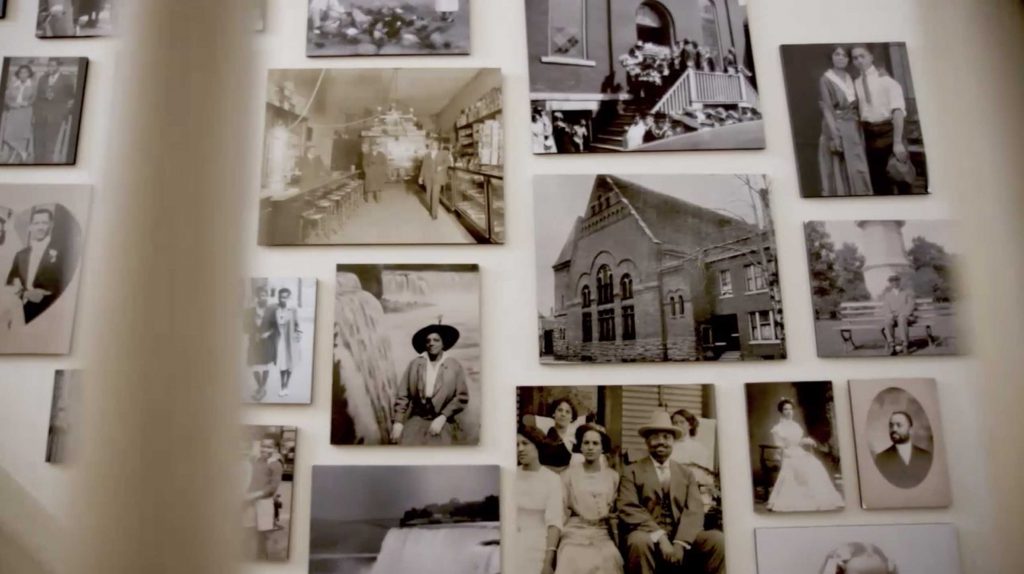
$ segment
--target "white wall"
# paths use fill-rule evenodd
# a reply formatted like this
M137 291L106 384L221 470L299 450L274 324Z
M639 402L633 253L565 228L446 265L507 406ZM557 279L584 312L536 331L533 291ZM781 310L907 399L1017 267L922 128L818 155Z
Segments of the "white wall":
M450 464L502 464L509 479L514 465L514 387L519 384L716 383L717 389L729 568L734 572L754 572L753 527L945 521L958 524L966 573L1012 572L1022 556L1019 541L994 526L999 518L1011 525L1021 514L996 515L998 509L1020 508L1024 498L1005 472L1024 429L1018 413L1019 373L1011 367L1020 351L1006 342L1017 327L988 296L1014 297L1014 290L1004 283L989 291L981 281L968 285L976 306L965 315L994 321L970 329L991 344L978 353L989 362L968 358L910 358L899 360L820 360L815 355L801 224L807 219L963 216L972 250L968 269L974 277L1020 277L1020 203L1004 204L1019 187L1013 168L1021 155L1021 7L1015 0L752 0L749 12L768 142L766 151L539 158L529 155L529 106L523 6L519 0L475 0L473 57L308 60L304 55L305 3L300 0L269 0L268 28L257 43L264 67L480 66L505 69L508 243L505 247L256 248L257 190L242 217L253 247L247 255L253 275L319 277L320 282L313 407L251 407L244 412L245 423L295 425L300 429L291 561L286 565L253 565L248 572L306 572L311 464L410 464L439 462L438 451L343 449L329 446L331 323L334 264L342 262L469 262L481 264L483 284L484 424L480 448L445 451L443 461ZM531 180L532 174L595 173L766 173L772 175L790 359L778 363L542 367L537 363ZM925 198L805 200L799 198L778 50L780 43L907 41L928 149L933 195ZM751 503L743 382L821 379L834 380L848 509L835 515L755 516ZM939 380L955 504L949 510L868 512L860 510L846 379L875 377L933 377ZM53 368L73 367L81 358L74 352L66 358L0 358L0 531L31 541L39 534L4 511L26 505L60 519L65 503L66 478L62 470L42 463ZM118 41L110 39L39 41L34 36L34 0L9 0L7 20L0 20L0 55L83 55L91 58L78 166L71 168L0 169L0 182L102 183L106 130L118 93L131 87L112 85ZM261 141L239 139L249 152L248 173L258 174ZM83 277L105 272L105 260L90 252ZM101 332L101 325L78 325L76 336ZM104 209L102 185L94 192L94 210ZM253 102L253 122L262 122L263 102ZM514 506L507 495L503 506L509 519ZM997 428L999 440L992 443L987 424ZM263 94L264 77L249 88ZM1005 242L994 249L985 234ZM1003 569L997 566L996 551L1003 552ZM1018 295L1011 310L1020 319Z

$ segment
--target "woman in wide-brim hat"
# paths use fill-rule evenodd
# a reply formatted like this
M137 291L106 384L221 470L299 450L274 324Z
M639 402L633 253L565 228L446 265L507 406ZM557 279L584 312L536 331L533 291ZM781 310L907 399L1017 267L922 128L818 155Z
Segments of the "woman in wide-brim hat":
M540 574L547 567L553 567L564 518L563 488L560 476L548 468L564 466L569 463L569 456L561 444L549 439L538 427L520 424L517 433L517 459L518 465L514 486L517 509L515 534L513 542L516 565L514 571L518 574Z
M410 361L400 382L393 410L392 442L408 446L440 446L453 444L454 439L453 427L455 416L464 410L469 400L469 395L465 372L461 364L446 353L458 342L460 333L455 327L443 324L439 323L423 327L413 335L411 342L417 356Z

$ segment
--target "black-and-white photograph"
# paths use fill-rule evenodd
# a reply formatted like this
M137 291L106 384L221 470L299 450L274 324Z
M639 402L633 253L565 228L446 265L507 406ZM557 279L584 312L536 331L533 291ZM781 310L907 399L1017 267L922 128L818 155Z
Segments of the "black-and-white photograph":
M307 56L398 56L421 55L470 55L471 39L470 0L308 0L307 43Z
M285 69L269 71L260 198L259 245L359 244L504 244L504 138L501 70L495 68L430 69Z
M338 265L335 292L333 381L331 443L338 445L382 445L427 446L474 445L479 444L482 406L479 266L466 264L428 265L386 265Z
M79 185L8 185L0 185L0 281L0 354L66 354L70 351L79 283L81 262L88 221L91 187Z
M541 362L598 362L722 361L783 359L786 355L781 293L779 285L775 233L769 208L769 181L762 175L600 175L552 175L535 177L535 206L538 291L538 340Z
M296 463L297 428L289 426L244 426L241 447L244 461L243 472L245 491L242 511L243 543L243 556L246 560L281 562L289 560L294 479Z
M743 149L764 149L765 137L745 4L740 0L618 0L601 4L582 0L526 0L530 90L532 149L535 154Z
M252 278L247 285L245 319L245 338L246 372L242 388L243 401L264 404L310 404L312 400L313 352L317 284L315 278Z
M514 487L516 522L510 548L515 574L647 574L669 571L691 574L726 573L721 489L717 445L717 424L714 386L708 385L517 387L517 468Z
M72 165L76 162L88 58L14 57L4 59L0 85L4 98L3 112L0 118L0 165Z
M785 528L756 528L755 533L758 574L962 574L956 527L951 524L888 524L857 526L824 526Z
M849 381L862 507L868 509L947 508L952 502L937 383L934 379L874 379Z
M0 0L0 19L1 19L5 18L6 14L6 0Z
M63 38L108 36L113 33L113 15L115 11L115 0L39 0L36 36L40 38Z
M833 387L830 381L811 381L807 382L746 383L747 410L754 507L756 512L814 512L838 510L845 507L839 440L835 422Z
M925 147L906 43L784 45L780 47L801 191L803 197L828 197L929 194Z
M81 395L81 372L73 370L56 370L54 379L46 447L45 462L53 464L71 463L77 450L77 434Z
M389 574L407 572L422 574L497 574L501 571L500 470L498 466L317 466L313 468L309 563L310 574Z
M955 276L960 247L951 222L944 220L860 220L856 221L814 221L805 223L805 230L818 357L856 357L960 354L962 350L958 335L958 293Z

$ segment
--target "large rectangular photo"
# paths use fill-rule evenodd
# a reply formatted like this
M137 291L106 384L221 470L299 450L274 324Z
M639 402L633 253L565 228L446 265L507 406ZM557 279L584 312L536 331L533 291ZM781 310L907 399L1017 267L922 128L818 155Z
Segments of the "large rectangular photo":
M424 265L338 265L335 291L333 385L330 443L338 445L382 445L427 446L474 445L479 443L482 405L480 305L480 279L478 266L466 264Z
M116 0L38 0L38 10L36 32L37 38L65 38L107 36L113 33L113 17Z
M647 574L654 571L717 574L726 572L715 396L712 385L623 386L570 386L521 387L517 388L517 468L515 480L516 523L512 540L513 572L520 574L559 572L598 574Z
M765 138L745 4L742 0L617 0L613 2L526 0L533 153L537 154L735 149L764 149Z
M251 278L247 285L244 333L245 337L246 371L242 387L243 401L266 404L308 404L312 402L313 350L317 287L316 278L264 278Z
M470 0L308 0L307 39L307 56L388 56L469 54L471 38Z
M499 466L322 466L313 466L309 562L310 574L387 574L409 572L420 574L497 574L501 571L500 472Z
M243 529L243 556L246 560L281 562L288 560L289 555L297 440L297 428L289 426L254 426L243 426L241 448L244 458L245 479L246 488L243 501L241 521Z
M279 69L269 71L260 193L259 240L260 245L359 244L499 244L505 241L504 202L504 144L502 74L497 68L365 69Z
M769 206L769 181L762 175L611 175L544 175L535 178L539 342L541 362L624 362L764 360L786 358L786 348L774 229Z

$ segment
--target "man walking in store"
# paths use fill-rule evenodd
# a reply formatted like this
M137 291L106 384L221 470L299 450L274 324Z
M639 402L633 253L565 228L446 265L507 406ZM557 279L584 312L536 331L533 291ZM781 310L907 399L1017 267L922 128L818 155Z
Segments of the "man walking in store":
M448 169L453 164L451 155L447 151L439 149L439 142L431 139L429 151L423 158L419 178L419 182L426 190L430 214L432 219L436 220L441 191L448 182Z
M380 194L387 178L388 162L387 156L383 153L379 145L373 145L369 155L364 155L364 202L369 202L372 195L374 202L380 203Z
M889 175L889 162L892 157L902 164L909 164L909 156L904 137L906 105L902 86L885 72L877 69L874 64L874 56L866 46L856 46L851 51L853 62L862 74L854 81L858 100L872 187L876 195L911 194L911 185L905 181L894 181Z

